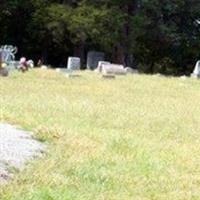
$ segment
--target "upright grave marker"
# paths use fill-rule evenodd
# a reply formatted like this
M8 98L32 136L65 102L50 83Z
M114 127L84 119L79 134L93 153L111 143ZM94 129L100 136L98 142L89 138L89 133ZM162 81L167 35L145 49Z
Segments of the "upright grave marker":
M199 78L200 78L200 61L197 61L196 66L195 64L195 68L192 74L192 77Z
M90 51L89 53L88 51L87 60L87 69L94 70L95 70L98 66L99 61L104 61L105 59L105 54L102 52Z
M67 69L70 70L80 70L81 64L80 58L76 57L70 57L68 58L68 62Z

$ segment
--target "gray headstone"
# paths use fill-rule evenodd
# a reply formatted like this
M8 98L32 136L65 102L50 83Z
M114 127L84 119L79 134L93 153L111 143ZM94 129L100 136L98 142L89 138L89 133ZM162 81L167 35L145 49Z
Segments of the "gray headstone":
M103 63L102 68L102 72L103 74L107 74L122 75L126 75L127 73L127 72L123 65L112 64L108 64L104 65Z
M196 66L195 64L195 68L192 74L193 77L199 78L200 76L200 61L197 61Z
M98 66L98 62L100 61L104 61L105 57L105 54L102 52L90 51L89 53L88 51L87 60L87 69L93 70L97 68Z
M69 57L68 60L68 64L67 69L72 70L80 70L81 65L80 58L76 57Z

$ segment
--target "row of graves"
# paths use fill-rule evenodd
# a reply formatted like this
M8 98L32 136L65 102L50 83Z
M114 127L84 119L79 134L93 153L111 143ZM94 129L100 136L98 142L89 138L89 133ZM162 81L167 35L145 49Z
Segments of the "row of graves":
M34 67L34 63L32 60L28 60L24 57L20 58L20 60L18 61L16 61L15 56L16 55L18 51L17 47L15 47L11 45L3 45L5 46L0 46L0 76L8 76L10 72L14 70L18 70L23 72L28 71L29 68L33 68Z
M114 64L105 60L105 55L103 52L89 51L87 57L87 64L86 66L88 70L91 70L96 72L102 75L103 78L114 78L118 75L125 75L129 74L138 73L138 71L133 69L129 67L126 67L122 65L118 64ZM81 69L81 59L78 57L69 57L68 60L67 68L66 69L62 68L57 68L56 71L58 72L62 72L67 73L67 76L70 77L78 77L77 71Z
M98 73L102 74L103 79L104 78L114 78L118 75L137 74L138 70L118 64L114 64L110 62L105 60L105 55L103 52L89 51L87 57L87 63L86 67L88 70L92 70ZM77 71L81 69L81 59L78 57L69 57L68 60L67 68L57 68L56 71L58 72L62 72L67 73L68 78L69 77L77 77L80 75L77 75ZM200 78L200 61L197 61L197 62L191 75L191 77L198 78ZM43 66L44 70L48 67Z
M121 75L134 74L138 73L138 70L118 64L114 64L105 60L105 54L101 52L98 52L92 51L88 53L87 58L87 69L92 70L93 70L96 72L101 73L103 77L113 78L117 75ZM67 68L68 72L77 71L75 70L80 70L81 62L80 58L74 57L69 57L68 60L68 64ZM196 78L200 78L200 60L198 61L197 61L193 71L191 75L191 77Z
M134 74L139 72L135 69L118 64L114 64L110 62L105 60L105 55L103 52L91 51L87 53L87 64L86 66L88 70L91 70L96 72L102 75L103 78L114 78L118 75L121 75ZM35 63L31 60L27 60L24 56L18 61L16 61L15 56L18 50L17 47L15 47L11 45L3 45L5 46L0 46L0 76L8 76L11 71L15 69L16 69L23 72L27 71L29 68L33 68ZM58 72L62 72L66 73L68 77L76 77L78 76L77 72L81 69L81 59L78 57L69 57L68 59L67 68L57 68L56 71ZM195 66L193 73L190 75L193 77L199 78L200 76L200 61L198 61ZM49 68L41 64L41 68L45 69Z
M118 64L114 64L110 62L106 61L105 62L105 57L104 53L100 52L96 52L92 51L93 52L89 52L87 58L87 69L92 70L93 70L98 73L102 74L102 77L111 79L116 77L118 75L137 74L138 74L138 70ZM80 58L74 57L69 57L68 60L67 72L70 73L74 72L75 71L80 70L81 62ZM193 71L190 77L195 78L200 78L200 60L198 61L197 61ZM77 74L69 74L66 76L71 77L78 77ZM189 76L182 76L179 78L189 78ZM57 71L62 71L59 69L57 69Z

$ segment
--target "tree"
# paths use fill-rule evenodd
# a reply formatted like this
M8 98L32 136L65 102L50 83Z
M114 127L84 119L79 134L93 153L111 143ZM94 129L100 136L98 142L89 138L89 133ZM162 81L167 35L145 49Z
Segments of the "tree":
M25 55L29 55L36 60L43 57L45 61L54 65L66 63L67 56L75 55L81 57L81 60L85 62L86 54L87 50L97 50L105 52L109 60L133 67L136 66L142 71L152 73L178 74L183 73L189 73L192 69L190 66L200 57L199 53L200 43L200 28L199 17L200 2L192 0L166 0L164 4L162 0L59 0L1 0L0 5L1 8L0 17L1 30L0 28L1 44L5 43L17 45L20 50L18 56Z

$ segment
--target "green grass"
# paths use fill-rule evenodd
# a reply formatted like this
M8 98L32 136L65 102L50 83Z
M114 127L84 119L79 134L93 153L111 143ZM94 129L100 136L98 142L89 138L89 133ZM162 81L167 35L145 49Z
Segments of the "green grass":
M119 77L115 80L102 80L98 74L90 72L82 72L82 77L73 79L67 78L53 71L34 70L26 74L14 73L8 78L0 78L0 121L18 125L28 130L32 131L37 139L44 141L48 144L47 154L41 159L29 164L22 172L16 174L14 179L6 185L0 187L0 199L5 200L125 200L192 200L200 199L200 81L191 79L184 80L177 78L167 78L155 76L136 75L123 77Z

